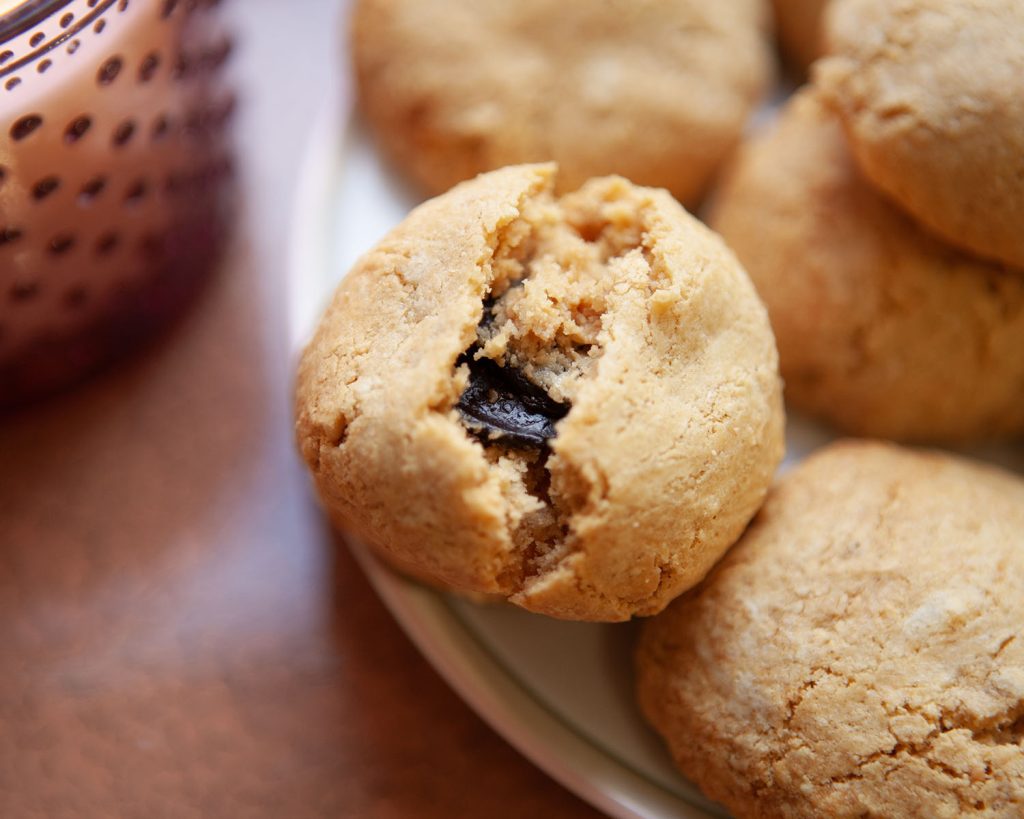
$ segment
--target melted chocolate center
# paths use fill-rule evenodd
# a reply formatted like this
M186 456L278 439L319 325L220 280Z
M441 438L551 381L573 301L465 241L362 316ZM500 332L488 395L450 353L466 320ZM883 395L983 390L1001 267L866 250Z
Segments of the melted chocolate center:
M555 437L555 422L568 414L569 406L555 401L542 389L530 381L518 370L486 358L476 359L472 356L477 349L475 345L458 360L468 365L470 370L469 383L458 401L457 408L467 429L486 443L500 443L510 446L536 448L544 447L549 439Z

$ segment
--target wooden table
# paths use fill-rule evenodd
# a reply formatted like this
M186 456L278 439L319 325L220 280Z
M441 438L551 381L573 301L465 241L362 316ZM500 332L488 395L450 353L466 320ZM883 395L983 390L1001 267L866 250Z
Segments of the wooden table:
M497 817L598 815L525 761L467 709L419 656L376 598L352 560L324 527L291 442L290 383L293 365L286 324L285 240L294 180L308 124L321 101L328 73L339 69L333 3L246 0L233 5L240 46L236 63L243 99L238 126L244 208L227 264L185 319L152 350L75 393L0 422L0 818L31 817Z

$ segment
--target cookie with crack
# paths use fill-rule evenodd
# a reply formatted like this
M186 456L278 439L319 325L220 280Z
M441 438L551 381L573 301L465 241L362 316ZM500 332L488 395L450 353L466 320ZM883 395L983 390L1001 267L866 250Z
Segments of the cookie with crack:
M740 817L1019 817L1024 813L1024 482L1018 476L949 456L869 442L843 442L816 453L780 481L745 535L701 585L644 625L637 653L638 697L647 720L665 739L681 771Z
M844 122L853 152L867 178L929 229L950 243L979 255L1024 267L1024 2L1000 0L845 0L833 4L825 20L826 47L832 56L815 65L815 80Z
M768 308L778 344L788 403L851 433L913 441L950 442L1024 434L1024 276L1022 272L957 251L927 234L862 178L850 153L839 123L811 89L793 97L773 128L742 147L718 194L711 222L746 266Z
M301 360L297 391L297 438L326 508L338 524L357 533L388 560L413 573L468 592L498 594L528 609L563 618L612 621L655 612L700 579L737 538L760 505L783 451L783 423L776 351L764 309L743 269L718 238L684 211L667 192L637 187L620 178L595 179L576 192L555 199L553 165L513 166L478 177L421 206L358 262L342 283Z
M748 116L771 82L773 67L767 33L769 13L766 0L624 0L560 3L548 0L358 0L351 18L351 46L360 106L383 148L427 193L436 194L483 171L518 163L554 160L560 164L560 186L571 191L593 176L618 173L639 184L667 187L684 203L695 204L740 136Z

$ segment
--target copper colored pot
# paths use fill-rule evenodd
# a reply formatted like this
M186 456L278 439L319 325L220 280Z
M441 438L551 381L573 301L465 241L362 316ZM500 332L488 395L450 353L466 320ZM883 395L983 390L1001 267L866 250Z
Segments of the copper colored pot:
M233 109L233 98L224 87L222 67L231 51L213 2L192 0L0 0L0 407L8 407L69 384L133 348L176 315L211 272L224 238L232 203L231 166L225 126Z

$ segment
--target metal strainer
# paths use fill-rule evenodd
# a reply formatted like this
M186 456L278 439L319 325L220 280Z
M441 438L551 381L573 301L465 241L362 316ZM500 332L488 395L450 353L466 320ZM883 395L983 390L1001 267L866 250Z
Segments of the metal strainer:
M9 406L69 383L130 348L173 316L209 273L225 230L231 196L231 167L224 127L233 110L233 97L221 86L222 67L232 48L213 10L217 0L0 0L0 406Z

